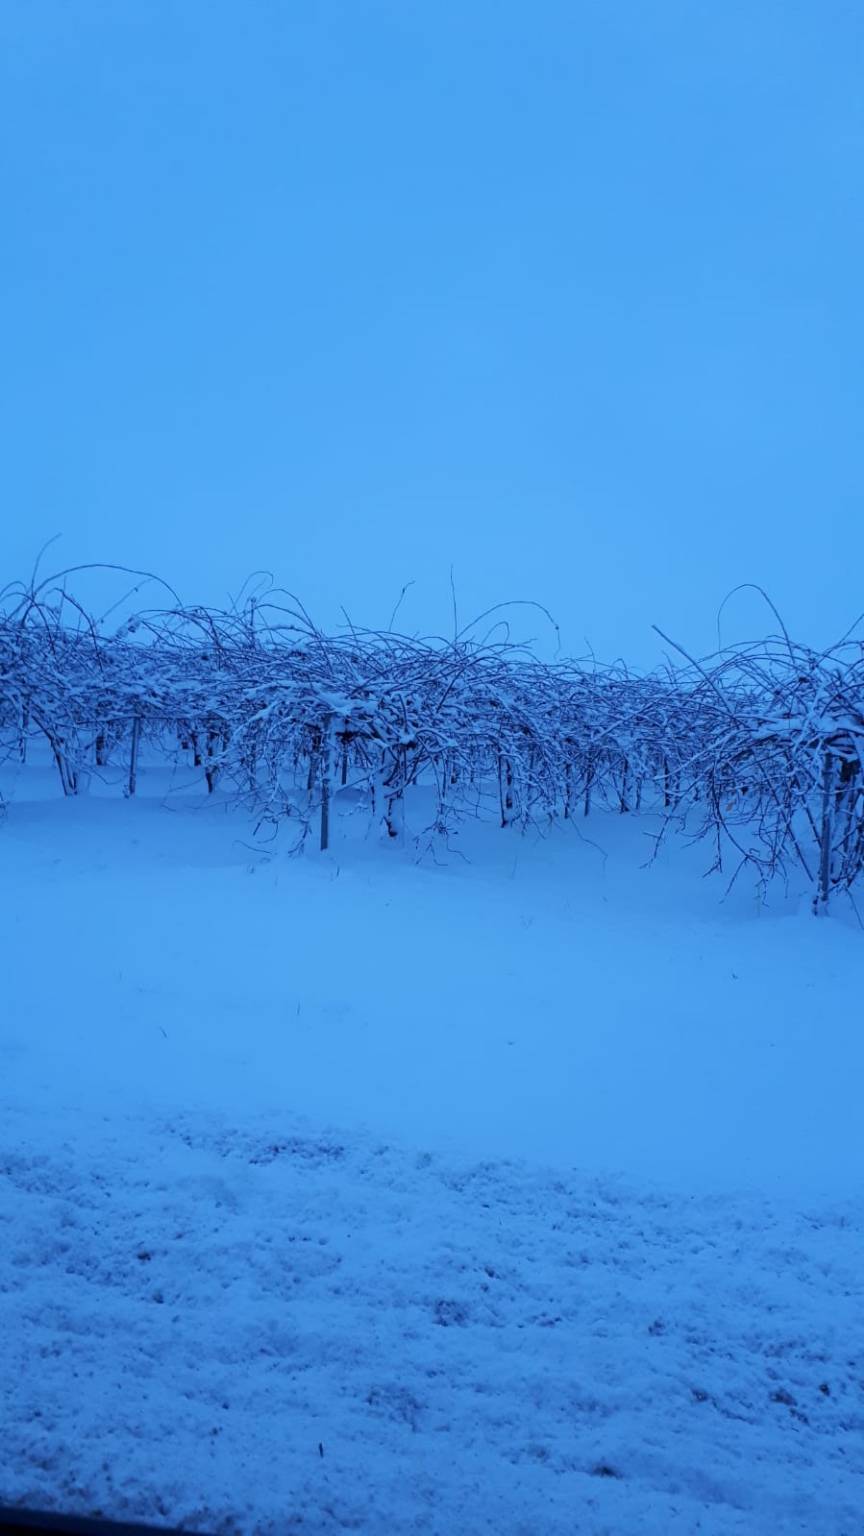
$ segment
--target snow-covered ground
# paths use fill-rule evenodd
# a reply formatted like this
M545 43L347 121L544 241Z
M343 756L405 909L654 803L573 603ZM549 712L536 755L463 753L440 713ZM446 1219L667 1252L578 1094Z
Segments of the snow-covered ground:
M360 838L361 819L345 801L330 855L262 851L245 819L146 774L138 801L100 793L63 803L46 771L30 767L14 781L0 843L4 1002L0 1031L1 1499L175 1522L214 1532L400 1532L638 1536L681 1532L856 1536L864 1524L864 1266L861 1115L863 935L848 914L816 922L803 892L777 893L762 910L742 883L722 905L723 882L702 880L707 850L672 845L646 870L649 822L608 815L540 837L471 826L438 861Z

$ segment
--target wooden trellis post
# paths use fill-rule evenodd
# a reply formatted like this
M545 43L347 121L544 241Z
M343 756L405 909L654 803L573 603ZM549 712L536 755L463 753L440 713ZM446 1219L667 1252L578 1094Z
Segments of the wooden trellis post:
M820 848L820 857L817 892L814 904L814 912L827 912L831 885L832 848L834 824L834 793L835 765L833 755L826 751L823 761Z
M136 715L132 724L132 731L130 757L128 785L128 793L130 797L136 794L138 760L141 730L141 717Z
M320 846L321 852L326 852L330 844L330 819L333 767L333 729L334 715L328 714L325 718L322 736L320 756L321 792Z

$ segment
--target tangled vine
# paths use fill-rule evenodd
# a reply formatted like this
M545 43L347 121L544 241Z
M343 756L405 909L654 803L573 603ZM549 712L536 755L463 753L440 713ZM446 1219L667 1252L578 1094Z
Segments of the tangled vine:
M77 795L87 774L113 771L134 796L143 759L188 760L210 792L224 789L264 820L294 819L302 841L315 827L323 849L331 843L333 798L353 790L389 838L402 834L406 791L421 782L435 790L430 834L447 837L469 815L494 813L504 827L585 816L593 806L659 815L658 843L673 822L712 842L714 870L751 868L762 886L798 866L811 882L815 911L825 910L834 892L851 892L864 870L864 643L847 637L825 653L794 643L784 630L762 642L733 646L699 662L669 642L676 658L649 675L574 661L541 662L530 647L513 644L492 611L490 632L478 639L479 620L449 641L353 627L325 635L291 595L271 587L221 610L171 601L112 625L110 614L96 620L70 592L74 571L8 586L0 595L0 741L6 760L25 764L36 738L46 743L66 796Z

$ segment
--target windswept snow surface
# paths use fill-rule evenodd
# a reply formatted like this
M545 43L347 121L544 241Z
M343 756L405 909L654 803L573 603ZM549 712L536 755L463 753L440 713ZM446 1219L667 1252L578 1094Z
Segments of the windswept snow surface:
M5 1002L0 1028L0 1391L0 1499L177 1523L215 1532L493 1533L497 1536L651 1536L666 1533L857 1536L864 1525L864 1264L860 1114L862 934L845 916L817 923L794 890L760 911L749 892L700 880L707 852L674 846L647 870L645 824L609 815L542 839L472 827L440 864L361 839L347 800L332 855L260 854L248 824L217 805L175 795L152 773L138 803L98 797L63 804L36 768L19 777L0 840Z
M52 1116L7 1115L3 1211L4 1476L6 1497L176 1520L213 1531L573 1533L857 1533L862 1525L861 1228L845 1205L811 1205L784 1212L756 1199L688 1198L533 1165L463 1161L311 1128L289 1113L276 1120L188 1112L160 1120L118 1113Z

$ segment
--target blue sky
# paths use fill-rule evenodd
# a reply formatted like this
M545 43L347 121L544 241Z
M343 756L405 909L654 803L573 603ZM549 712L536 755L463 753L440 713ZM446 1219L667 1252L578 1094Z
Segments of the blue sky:
M406 629L447 630L452 563L461 618L508 597L537 598L556 613L566 650L652 662L654 620L698 651L713 646L717 604L737 581L762 582L801 637L827 643L864 608L861 273L864 269L864 8L838 0L617 3L242 0L173 3L5 0L0 9L0 295L2 300L0 580L23 574L43 540L60 531L53 564L103 559L160 569L191 599L220 600L260 566L300 594L322 622L385 623L404 582L414 581L399 618ZM753 595L742 594L727 608L723 638L749 637L767 626ZM541 630L517 617L518 634Z

